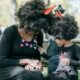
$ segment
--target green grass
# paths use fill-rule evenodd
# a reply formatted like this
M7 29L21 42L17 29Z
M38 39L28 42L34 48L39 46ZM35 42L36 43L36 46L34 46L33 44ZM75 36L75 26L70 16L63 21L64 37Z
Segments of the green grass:
M80 70L78 70L78 80L80 80Z

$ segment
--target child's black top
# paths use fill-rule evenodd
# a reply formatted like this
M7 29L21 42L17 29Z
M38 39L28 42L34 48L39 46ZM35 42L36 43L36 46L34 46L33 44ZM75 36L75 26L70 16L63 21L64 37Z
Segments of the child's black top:
M64 57L71 59L70 60L70 66L72 66L77 73L77 67L80 67L80 47L78 45L74 44L73 44L70 46L61 48L62 53L64 53Z

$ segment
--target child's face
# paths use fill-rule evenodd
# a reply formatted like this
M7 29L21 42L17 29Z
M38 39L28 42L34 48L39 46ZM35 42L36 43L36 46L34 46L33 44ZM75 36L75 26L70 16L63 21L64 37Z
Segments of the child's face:
M58 46L60 47L64 45L65 44L65 40L63 39L57 39L55 40Z

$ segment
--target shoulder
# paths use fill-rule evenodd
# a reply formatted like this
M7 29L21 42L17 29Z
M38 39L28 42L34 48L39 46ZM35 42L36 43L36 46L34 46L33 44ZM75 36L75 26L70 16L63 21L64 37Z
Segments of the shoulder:
M76 44L74 44L73 47L73 49L80 52L80 46Z
M13 25L8 27L4 30L4 31L1 36L1 39L6 38L7 39L11 39L12 36L13 38L17 31L17 26Z
M5 34L10 33L17 30L17 26L16 25L12 25L12 26L7 27L4 31L3 33L7 33Z

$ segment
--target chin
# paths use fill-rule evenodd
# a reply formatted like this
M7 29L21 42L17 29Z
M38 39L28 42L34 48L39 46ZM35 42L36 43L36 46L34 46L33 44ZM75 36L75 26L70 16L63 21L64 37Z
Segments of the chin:
M63 44L59 44L57 43L58 46L61 47L63 46Z

